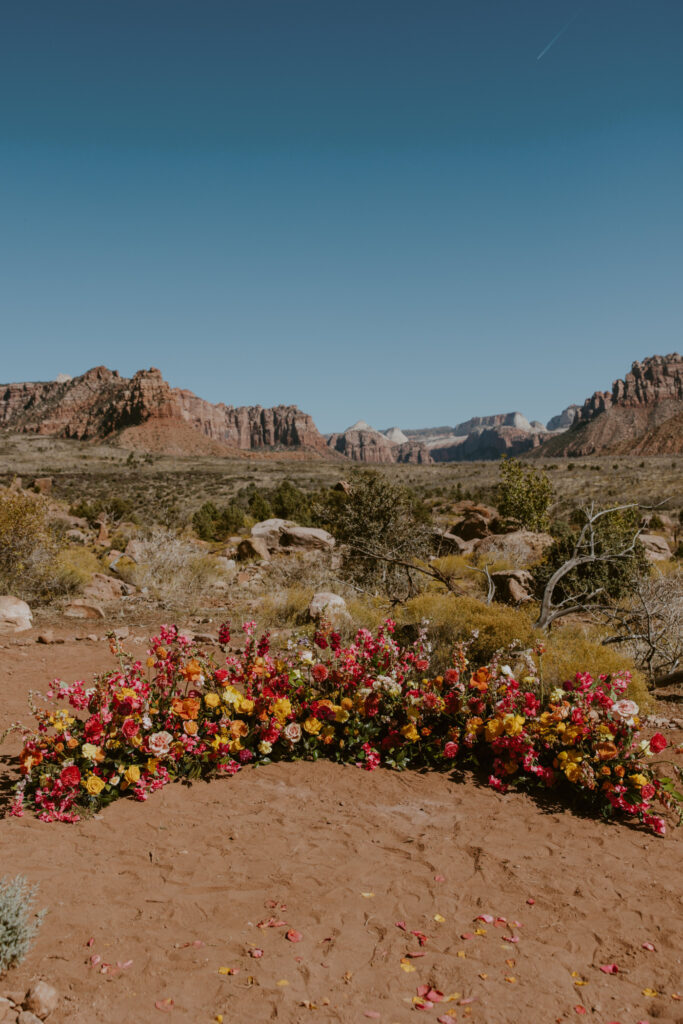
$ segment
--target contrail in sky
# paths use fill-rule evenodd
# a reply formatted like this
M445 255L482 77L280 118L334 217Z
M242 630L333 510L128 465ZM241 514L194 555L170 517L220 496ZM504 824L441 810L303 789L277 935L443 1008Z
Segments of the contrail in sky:
M537 61L540 61L544 56L566 31L577 18L580 12L577 12L560 30L537 56Z

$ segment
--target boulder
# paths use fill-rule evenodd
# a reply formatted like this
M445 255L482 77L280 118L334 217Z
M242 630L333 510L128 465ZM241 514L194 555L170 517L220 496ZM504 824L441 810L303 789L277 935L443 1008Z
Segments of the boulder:
M102 602L112 601L135 592L135 587L120 580L102 573L94 573L90 582L83 588L83 594L87 597Z
M17 1024L42 1024L41 1018L39 1017L31 1011L27 1010L23 1010L16 1019Z
M491 573L491 577L495 585L495 592L494 599L505 603L520 604L527 603L533 599L531 591L533 586L533 578L531 573L525 569L499 571Z
M96 620L95 619L105 619L105 614L103 610L98 604L84 600L78 599L73 601L65 608L64 612L65 616L72 618Z
M9 595L0 596L0 633L15 633L30 629L32 625L32 613L28 604L22 600Z
M59 997L55 988L43 981L37 981L32 985L27 994L23 1004L24 1010L31 1012L41 1019L44 1019L57 1008Z
M77 528L73 528L66 531L65 537L69 540L76 543L84 544L88 543L89 537L81 530Z
M144 551L142 542L136 538L132 538L128 542L124 551L124 555L132 561L138 563L144 556Z
M280 546L284 548L297 548L307 550L331 550L335 545L335 538L329 533L323 529L311 527L293 526L283 531L280 538Z
M294 522L278 518L272 518L255 524L251 530L251 536L263 539L271 552L277 549L280 543L280 539L282 534L285 530L297 526Z
M668 543L663 537L655 534L640 533L639 540L644 546L647 558L652 562L661 561L667 561L671 559L672 553Z
M482 539L488 536L490 531L490 520L477 511L471 510L465 514L463 518L456 523L450 528L449 532L453 535L457 536L466 541L478 539Z
M267 541L262 537L248 537L241 540L237 550L237 560L242 561L257 560L270 561L270 551Z
M471 552L475 546L475 542L465 540L455 534L443 530L435 529L433 533L432 547L435 554L440 557L450 554L466 554Z
M350 621L350 616L347 610L345 601L342 597L332 592L318 592L313 596L308 609L309 618L316 622L324 618L336 626L344 621Z
M506 558L518 566L527 566L540 560L548 547L554 543L553 537L546 533L537 533L525 530L517 530L506 534L492 535L485 538L476 546L478 554L487 554Z
M53 477L44 477L36 478L33 485L35 490L42 494L46 495L51 492L53 484Z

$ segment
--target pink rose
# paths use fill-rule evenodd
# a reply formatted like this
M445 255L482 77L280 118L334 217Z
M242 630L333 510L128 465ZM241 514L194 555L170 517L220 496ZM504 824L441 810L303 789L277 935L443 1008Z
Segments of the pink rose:
M295 743L301 740L302 733L301 726L295 722L291 722L283 729L283 734L290 743Z
M150 735L147 742L149 751L157 757L165 756L169 752L171 744L173 741L173 736L165 730L157 733Z
M132 739L139 733L139 725L133 718L126 718L122 724L121 729L123 736L128 740Z
M450 741L445 744L443 751L445 757L450 759L455 758L458 752L458 745L454 742Z
M639 707L633 700L623 699L614 704L611 710L624 720L632 719L639 711Z

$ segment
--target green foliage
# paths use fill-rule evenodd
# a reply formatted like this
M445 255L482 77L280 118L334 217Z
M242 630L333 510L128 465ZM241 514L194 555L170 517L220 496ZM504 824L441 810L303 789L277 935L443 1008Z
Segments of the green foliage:
M65 574L58 562L59 544L55 533L50 529L47 503L42 499L28 494L11 492L0 496L0 592L7 593L28 601L47 601L56 596L73 591L73 581L69 573Z
M194 514L192 518L192 524L199 538L206 541L219 541L224 539L242 528L245 523L245 514L243 509L233 501L220 511L212 502L206 502Z
M549 508L553 498L553 487L545 472L534 467L524 465L517 459L503 457L500 466L500 482L497 495L498 509L502 517L512 519L523 528L539 532L549 528Z
M406 487L390 482L387 477L375 471L361 470L352 472L349 494L318 504L315 509L318 520L343 544L341 572L352 582L367 592L384 595L395 601L401 601L418 592L422 585L421 574L400 562L413 563L427 556L432 532L431 515L421 501Z
M618 599L626 595L634 580L649 573L649 566L643 545L636 541L633 552L619 558L618 553L630 545L638 529L640 516L637 508L612 511L595 522L594 535L595 552L602 560L581 565L567 573L556 586L553 600L556 605L570 597L599 591L607 599ZM563 524L556 529L556 540L538 564L532 568L537 596L541 596L549 579L571 556L581 528L585 521L585 514L579 511L573 515L571 525ZM587 554L590 546L586 540L580 553Z
M86 519L92 528L103 519L109 522L116 522L122 520L137 521L135 513L135 505L132 500L118 495L113 495L104 499L96 498L91 501L81 499L70 507L69 511L71 515Z
M26 956L33 940L39 929L46 910L36 914L33 910L37 888L29 886L26 879L20 875L10 880L4 875L0 880L0 975L23 960Z

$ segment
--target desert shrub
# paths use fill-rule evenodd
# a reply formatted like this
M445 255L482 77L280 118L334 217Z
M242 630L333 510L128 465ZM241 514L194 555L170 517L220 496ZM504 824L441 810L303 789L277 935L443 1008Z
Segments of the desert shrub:
M126 572L119 562L119 573L140 588L145 588L151 597L166 607L189 609L196 607L198 600L216 578L216 570L209 559L194 545L161 526L152 528L140 538L139 553L136 557L136 563Z
M192 518L192 524L199 538L206 541L220 541L241 529L245 524L245 511L235 502L231 502L221 510L213 502L205 502L194 514Z
M66 580L71 578L74 589L78 589L87 583L95 572L102 572L104 568L97 557L89 548L70 546L59 551L56 561Z
M288 589L280 590L270 590L259 603L258 617L265 627L290 627L304 625L308 619L308 608L313 595L313 589L297 586L293 586Z
M502 517L511 519L522 527L532 531L545 531L549 526L549 510L553 497L553 488L545 472L532 466L525 466L515 458L502 458L500 466L500 481L497 494L497 507Z
M425 583L420 573L401 563L414 563L428 554L432 531L430 512L407 487L393 483L380 473L364 470L351 474L350 493L343 499L317 503L316 516L343 545L341 573L356 585L376 595L385 595L395 601L403 600L419 591Z
M401 610L398 621L401 625L414 627L425 621L428 635L435 648L436 668L441 671L450 664L454 645L458 642L470 642L469 657L474 664L486 664L496 652L515 643L524 648L533 646L535 638L530 615L526 610L498 604L487 605L473 597L459 597L445 593L424 593L409 600Z
M0 975L23 960L27 954L33 940L39 929L46 911L35 913L34 908L37 891L37 886L31 887L23 876L17 876L11 880L4 875L0 880Z
M0 497L0 590L31 602L46 602L73 589L73 580L68 572L64 572L58 560L60 547L56 535L49 526L47 502L40 498L20 493L8 493Z
M565 575L555 587L553 603L557 604L575 595L588 595L599 591L604 598L617 599L624 596L637 578L647 576L649 565L643 545L636 541L630 554L622 557L617 554L629 547L638 529L639 515L637 508L617 509L595 521L593 536L594 549L600 560L578 566ZM536 593L540 597L553 574L570 559L581 528L585 521L585 513L578 511L573 515L571 524L561 524L555 528L556 540L533 569ZM585 555L592 544L588 535L581 552Z
M577 670L588 671L596 678L601 674L616 674L628 670L632 676L632 682L629 687L628 696L637 702L642 709L647 710L652 704L652 699L649 695L645 678L626 651L603 645L601 635L595 630L581 624L565 623L554 629L544 637L545 651L542 658L543 679L547 687L561 687L564 682L574 678Z
M70 514L87 520L91 527L103 520L110 522L117 522L121 520L129 520L136 523L135 506L134 500L118 495L113 495L102 498L97 497L90 500L80 499L70 507Z

